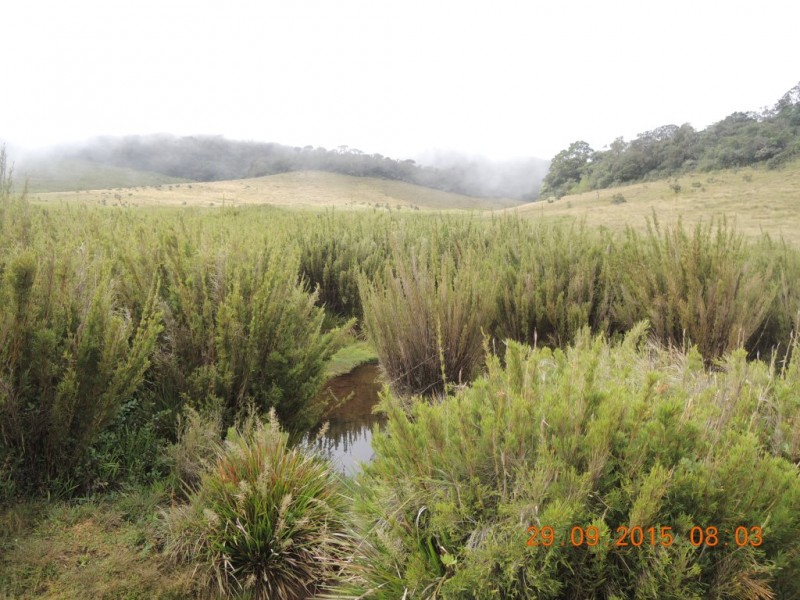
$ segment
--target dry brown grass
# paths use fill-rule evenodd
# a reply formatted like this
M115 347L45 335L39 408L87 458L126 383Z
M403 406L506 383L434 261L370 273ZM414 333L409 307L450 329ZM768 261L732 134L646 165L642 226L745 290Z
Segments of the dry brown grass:
M725 218L741 232L752 238L766 232L775 237L781 236L794 245L800 245L800 162L794 162L781 169L750 168L690 174L677 178L681 190L676 194L671 187L675 180L662 180L571 195L549 203L545 201L528 204L508 210L534 218L577 220L585 219L589 225L620 229L628 225L643 231L654 212L662 224L676 223L680 218L687 225ZM618 193L625 197L625 203L614 204L611 199Z
M105 189L74 192L54 192L37 194L32 198L43 202L74 201L111 206L201 206L227 207L257 204L267 204L283 206L318 207L338 206L356 208L385 207L408 209L414 208L440 210L458 209L474 210L499 209L517 205L515 200L491 200L460 195L397 181L366 177L356 177L324 172L302 171L249 179L199 183L164 184L159 186Z

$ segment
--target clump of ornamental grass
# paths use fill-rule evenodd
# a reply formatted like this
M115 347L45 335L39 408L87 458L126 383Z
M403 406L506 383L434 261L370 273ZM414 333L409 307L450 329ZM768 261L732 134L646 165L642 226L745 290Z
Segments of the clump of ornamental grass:
M175 491L190 493L197 488L202 476L215 461L222 448L222 421L220 412L200 413L190 407L186 407L183 412L178 418L177 428L178 438L176 443L169 445L166 450L167 460L170 466L172 478L171 484Z
M509 341L502 366L497 357L489 357L486 376L436 403L418 400L410 404L387 393L382 401L389 425L372 439L375 458L362 475L355 510L362 543L337 594L339 598L603 598L717 598L769 600L800 597L800 482L797 469L800 368L793 362L778 371L763 362L748 363L742 349L724 358L716 372L708 372L698 351L666 350L645 341L646 327L638 324L618 346L584 333L567 350L528 347Z
M195 564L200 586L207 590L216 588L222 595L247 594L260 599L288 600L305 597L315 592L337 573L350 546L350 541L345 532L348 500L342 493L341 483L329 463L319 456L299 448L289 448L287 434L280 430L273 410L266 424L252 417L237 430L231 429L213 467L203 474L187 505L172 508L166 516L168 531L167 551L174 559Z

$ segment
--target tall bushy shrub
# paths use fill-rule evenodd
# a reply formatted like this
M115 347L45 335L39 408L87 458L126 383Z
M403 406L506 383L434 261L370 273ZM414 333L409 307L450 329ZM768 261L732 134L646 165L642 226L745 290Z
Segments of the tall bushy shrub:
M193 245L192 241L167 234L163 244L165 262L161 269L164 285L165 342L157 357L157 371L161 386L167 394L201 404L206 401L221 402L228 424L242 408L254 403L262 413L274 407L279 417L291 430L301 430L315 424L324 408L316 396L323 383L325 362L337 350L342 339L341 330L322 333L323 310L315 305L315 295L307 292L298 280L296 255L276 246L259 249L246 249L231 242L225 250Z
M508 235L502 237L503 255L493 254L496 266L499 270L497 336L501 339L509 338L532 344L538 341L555 346L568 344L582 327L589 326L598 331L606 331L608 316L608 252L611 242L583 226L539 225L532 226L516 221L508 221L502 228Z
M350 317L362 317L362 309L358 286L358 276L363 273L371 280L381 272L389 254L386 242L387 231L391 224L391 217L380 218L373 215L349 214L344 217L331 211L320 215L306 217L313 222L298 223L298 241L301 249L300 258L300 272L318 293L317 302L333 314Z
M786 346L793 335L800 333L800 252L782 240L775 241L765 236L749 250L762 266L763 271L772 271L775 293L773 301L764 323L763 329L752 343L751 350L766 355L776 349L778 356L791 349Z
M105 270L100 259L91 257L84 248L54 248L41 243L19 250L8 260L0 279L0 453L15 465L16 480L32 487L60 478L69 478L99 434L108 427L123 404L129 400L141 385L160 330L160 321L154 309L154 290L142 319L137 323L119 305L114 296L114 283Z
M568 350L531 349L509 341L504 369L496 358L489 359L487 376L439 403L415 402L408 414L403 403L388 394L383 405L389 416L388 429L374 437L375 461L367 467L357 505L364 540L341 596L380 598L635 598L795 598L800 594L800 480L797 475L795 444L777 443L775 432L791 433L799 415L797 367L779 377L764 364L748 364L742 351L727 358L722 373L708 374L697 351L681 354L642 345L643 327L638 326L619 347L583 336ZM690 538L694 526L718 528L718 546L692 545ZM615 546L623 532L637 526L656 532L639 545ZM733 535L738 526L755 536L760 526L762 544L737 546ZM553 544L528 529L552 527ZM672 544L662 544L662 527L671 527ZM600 535L600 544L588 545L587 528Z
M360 287L367 333L375 348L393 389L403 393L437 394L443 391L447 383L469 382L477 373L483 361L482 328L488 327L492 320L494 287L488 270L475 254L462 257L457 267L451 254L431 256L422 252L401 252L396 247L393 257L393 267L387 266L384 279L373 282L362 276Z
M652 325L652 333L665 344L680 346L690 343L696 345L705 359L710 361L742 345L750 347L761 332L772 305L775 293L771 263L765 264L752 254L752 247L745 243L742 236L723 224L714 227L698 225L690 235L681 224L661 230L655 220L644 237L629 228L616 253L613 316L617 328L627 332L637 320L648 319Z

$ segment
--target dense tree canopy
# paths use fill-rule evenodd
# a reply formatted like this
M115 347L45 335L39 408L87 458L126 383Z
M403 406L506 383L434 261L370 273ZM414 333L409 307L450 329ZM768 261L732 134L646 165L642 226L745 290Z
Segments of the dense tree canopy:
M560 152L553 158L549 171L543 182L541 193L542 196L553 195L561 195L579 183L594 153L589 144L584 141L575 141L567 149Z
M800 155L800 82L779 99L774 106L759 112L736 112L701 131L697 131L688 123L678 126L671 123L643 133L630 143L618 138L602 151L593 151L585 141L575 142L555 156L540 192L542 197L563 195L590 189L599 189L634 181L662 178L689 171L742 167L759 163L775 168Z

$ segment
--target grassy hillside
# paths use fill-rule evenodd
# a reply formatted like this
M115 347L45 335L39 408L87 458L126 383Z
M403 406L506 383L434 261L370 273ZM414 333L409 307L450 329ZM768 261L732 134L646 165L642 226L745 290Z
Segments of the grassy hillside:
M672 223L680 219L687 225L725 217L747 236L755 236L765 231L800 246L800 161L796 161L781 169L771 170L761 167L688 174L681 177L641 183L565 196L557 201L529 203L511 210L522 215L538 218L573 220L585 218L589 225L620 229L628 225L644 229L647 218L655 214L662 223Z
M216 182L169 183L141 185L129 188L116 186L112 188L35 194L33 199L45 202L78 200L94 204L133 206L238 206L252 204L269 204L285 206L308 206L312 207L337 206L361 208L379 206L441 210L454 209L478 210L504 208L519 205L517 200L491 200L466 196L397 181L366 177L356 177L324 172L306 171L279 174L257 178Z
M64 158L55 160L33 161L21 164L16 171L18 186L27 180L29 192L36 193L116 188L123 187L163 185L188 181L158 173L102 164L92 161L73 158Z

